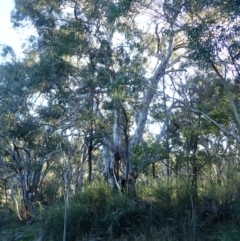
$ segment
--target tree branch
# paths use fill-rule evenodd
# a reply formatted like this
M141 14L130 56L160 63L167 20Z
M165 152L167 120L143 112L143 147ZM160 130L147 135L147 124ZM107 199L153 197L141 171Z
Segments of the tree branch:
M222 125L218 123L210 117L210 116L203 112L195 108L188 106L186 103L182 102L182 103L186 108L195 113L198 113L202 115L212 123L218 127L222 132L229 136L231 136L237 140L238 142L239 144L240 142L240 137L238 135L231 132L225 129Z
M211 65L213 69L218 76L222 81L224 85L224 87L226 91L227 95L233 109L235 118L236 118L237 123L240 127L240 117L233 99L230 91L228 86L227 86L225 78L223 77L217 68L214 64L215 63L211 62Z

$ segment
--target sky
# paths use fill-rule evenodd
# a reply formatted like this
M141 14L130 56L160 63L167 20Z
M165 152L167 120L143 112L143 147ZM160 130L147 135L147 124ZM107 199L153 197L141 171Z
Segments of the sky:
M14 29L12 28L12 24L10 20L11 14L11 12L14 8L14 0L0 0L0 45L4 44L9 45L13 48L15 52L17 57L21 57L22 53L22 49L21 46L26 38L30 35L30 30L26 29Z

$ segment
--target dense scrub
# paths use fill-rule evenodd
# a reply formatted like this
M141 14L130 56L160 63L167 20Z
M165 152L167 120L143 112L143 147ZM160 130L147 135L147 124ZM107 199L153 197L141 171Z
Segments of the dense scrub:
M237 173L230 178L225 180L221 183L214 183L205 180L201 183L196 196L196 191L188 187L187 181L182 178L178 178L174 181L160 180L138 180L136 197L130 199L126 193L113 192L107 184L100 179L96 179L92 184L86 184L80 192L73 194L68 208L67 223L67 240L73 241L88 240L182 240L239 240L240 236L240 181L239 174ZM55 202L50 205L46 206L39 204L32 208L32 219L22 222L17 221L12 213L10 202L8 209L2 204L0 216L2 240L43 240L54 241L62 240L63 230L64 208L64 202L61 196Z

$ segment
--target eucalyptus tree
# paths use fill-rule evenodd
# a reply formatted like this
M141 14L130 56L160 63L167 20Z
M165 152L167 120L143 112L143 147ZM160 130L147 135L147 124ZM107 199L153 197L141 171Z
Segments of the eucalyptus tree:
M191 176L196 177L199 168L210 160L214 154L209 152L207 157L200 155L199 146L208 147L213 139L217 140L230 135L239 142L238 127L240 123L238 100L239 57L238 50L239 44L238 37L239 5L237 1L231 3L227 1L223 4L218 1L208 1L200 2L192 0L154 1L125 1L97 0L88 1L58 0L24 1L16 0L12 18L15 28L25 24L32 24L38 34L30 38L25 52L26 56L22 64L26 63L25 84L27 90L31 90L32 96L40 95L45 104L34 109L35 115L46 128L48 138L60 133L62 140L79 139L81 153L88 164L88 180L92 181L93 153L96 148L102 152L104 168L103 174L113 187L121 188L119 180L134 184L142 168L155 162L158 158L165 161L167 174L170 178L171 154L183 154L184 158L191 159ZM149 143L147 139L147 131L158 122L160 127L154 129L153 146L148 149L153 154L138 156L136 152ZM161 150L162 155L156 154L152 148ZM193 186L198 182L193 178ZM221 130L215 129L212 123Z
M239 89L238 78L239 80L239 12L239 3L236 1L206 1L202 2L194 1L180 1L185 14L184 23L185 35L187 38L189 53L188 59L185 63L186 68L188 69L190 78L194 76L196 82L201 84L199 95L195 91L190 94L193 98L196 93L204 102L200 103L186 101L186 99L181 101L185 109L194 113L197 116L201 116L206 131L203 137L199 139L207 154L212 157L210 163L210 172L213 168L219 181L226 173L227 167L232 165L236 167L236 160L239 158L232 156L232 149L239 140ZM180 96L184 96L182 91ZM190 70L187 66L191 66ZM189 99L193 99L187 95ZM211 177L215 175L210 174Z
M184 60L181 64L188 74L182 74L179 79L176 70L168 75L175 93L168 97L174 99L178 104L179 111L175 113L184 116L189 116L191 121L193 116L194 119L199 118L201 125L199 126L192 125L196 127L194 131L199 132L198 142L204 139L208 130L210 136L208 145L213 139L222 138L231 142L233 138L239 142L239 100L238 93L239 63L238 59L239 55L239 3L236 1L227 1L223 3L220 1L206 1L202 2L196 1L181 1L168 1L163 4L164 15L168 19L174 20L170 16L181 13L182 18L175 22L175 26L182 30L182 37L187 47L188 51L184 56ZM164 123L166 127L170 131L177 129L181 131L175 124L170 122L165 113L165 119ZM191 90L189 85L197 85ZM205 126L207 124L205 131L203 131L201 126ZM166 136L165 136L170 144L171 140ZM195 141L189 141L192 145ZM186 148L181 145L180 149ZM201 139L199 134L204 136ZM174 118L174 113L170 118ZM214 124L218 129L213 126Z
M179 24L182 16L180 4L171 4L167 1L141 1L121 1L117 3L113 1L20 1L16 0L15 9L11 17L16 27L21 25L27 20L37 29L38 37L29 39L32 50L26 54L31 60L28 76L30 83L36 86L36 93L40 93L48 100L48 104L38 109L38 115L44 122L63 130L75 129L78 135L84 133L85 143L88 147L89 180L91 180L92 151L95 146L102 146L105 178L114 186L119 187L118 180L120 176L125 180L131 179L133 184L140 171L131 163L132 149L141 143L149 121L152 117L153 102L156 100L161 102L165 91L159 87L164 77L183 70L177 65L187 54L185 50L186 44L183 34L183 25ZM165 113L170 113L177 103L171 99L164 100ZM164 124L158 135L157 141L161 141L166 129L167 118L163 118ZM170 11L173 5L176 11Z
M201 70L187 77L186 83L179 86L178 90L181 109L171 115L171 119L170 132L179 133L177 136L179 139L173 149L173 153L182 160L176 165L183 169L187 167L189 176L191 177L193 186L197 187L198 175L204 176L206 172L209 176L209 168L211 169L213 165L220 164L223 159L223 154L220 159L220 155L224 146L224 142L227 136L201 113L203 112L225 128L229 128L232 124L231 118L233 117L233 113L227 110L230 108L230 103L228 100L224 91L224 86L215 79L214 74L208 73L203 74Z
M0 156L0 162L3 179L7 184L8 188L10 188L11 196L15 204L15 208L18 213L17 200L14 194L19 192L18 187L20 188L21 198L24 204L26 216L30 216L30 209L33 197L39 190L46 175L49 169L49 164L50 160L54 160L54 153L56 153L57 139L57 135L50 140L44 126L34 112L33 106L34 106L37 98L34 94L34 90L30 84L27 74L28 67L27 62L20 62L12 59L12 61L1 64L0 69L1 101L0 99L0 120L1 124L0 133L0 147L1 151Z
M203 111L202 114L228 136L231 136L239 142L239 117L238 94L234 91L238 89L239 70L239 8L239 1L206 1L202 2L192 1L181 1L188 17L185 26L187 39L190 52L189 56L196 68L201 69L204 73L208 72L215 76L215 79L224 86L225 93L230 104L230 108L229 112L235 114L232 116L232 124L227 127L223 125ZM201 110L195 110L200 114Z

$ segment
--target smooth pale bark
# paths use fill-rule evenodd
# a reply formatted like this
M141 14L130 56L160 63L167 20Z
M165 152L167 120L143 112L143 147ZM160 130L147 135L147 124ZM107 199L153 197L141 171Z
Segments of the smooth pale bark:
M18 202L15 196L14 189L10 181L8 180L7 182L9 187L11 191L11 197L13 201L14 205L14 208L17 216L21 221L22 219L20 215Z
M12 184L9 178L6 179L11 192L10 195L13 202L15 211L17 216L20 219L18 220L22 220L21 216L20 215L18 202L15 196L14 189ZM10 176L8 172L6 163L0 158L0 162L4 168L4 170L8 178Z
M156 93L160 79L164 76L166 67L171 57L173 51L172 47L173 41L173 35L169 41L169 43L168 48L165 57L164 55L161 62L157 68L153 76L152 78L151 76L150 82L151 86L150 86L145 94L144 98L143 98L141 111L139 113L139 117L137 121L137 126L134 134L133 137L130 142L129 151L133 147L137 145L140 141L143 135L143 134L148 116L148 114L151 102Z
M28 186L27 177L24 175L27 175L23 172L17 175L17 180L19 181L19 185L21 188L23 201L24 203L26 215L26 218L29 218L30 216L30 211L31 201L32 193L30 189L29 191L30 187Z
M121 129L119 125L120 125L120 117L121 119L120 114L121 114L120 111L116 110L114 112L114 118L113 135L113 140L114 148L116 151L120 151L121 141Z
M123 125L121 125L121 108L114 111L113 141L112 142L108 140L106 145L106 139L102 152L103 156L104 168L104 175L106 180L110 183L112 187L118 185L114 171L114 166L115 162L114 155L117 151L121 151L121 158L124 159L124 156L131 156L131 150L134 146L138 145L142 138L148 117L150 107L153 99L156 94L158 87L159 82L165 74L166 69L169 64L173 51L173 36L171 36L165 54L162 58L161 62L156 69L154 74L149 80L149 87L145 93L141 103L141 108L138 114L138 118L136 121L136 127L134 132L130 141L127 149L129 153L124 153L125 148L121 147L122 143ZM123 161L127 161L124 163L123 176L127 181L128 178L133 179L134 173L136 179L138 175L136 167L129 163L129 160L120 160ZM167 125L167 121L164 121L163 126L161 133L157 137L157 141L161 141L165 134ZM175 106L176 102L174 102L167 110L167 114L169 115Z
M169 117L172 111L176 106L176 104L179 102L177 101L173 102L167 109L166 112L166 116L159 134L156 135L156 142L161 142L163 138L164 137L167 130L167 127L169 118L168 117L167 119L167 115Z
M123 151L121 148L122 137L121 135L122 131L120 125L121 118L121 114L120 110L115 110L114 113L114 117L113 136L114 154L113 164L111 165L116 168L113 171L114 179L117 187L120 188L118 184L120 176L120 170L121 160L123 163L121 164L126 164L124 163L125 161L123 155Z
M68 157L64 154L63 153L64 159L65 170L64 177L64 220L63 237L63 241L66 241L67 229L67 224L68 210L70 195L71 175L71 170L70 157Z
M117 186L120 190L120 188L116 179L116 177L114 173L114 157L113 152L109 150L108 146L105 144L104 146L103 144L102 156L103 154L104 169L103 174L105 178L106 181L108 181L111 187L114 188ZM106 138L105 141L107 141Z

